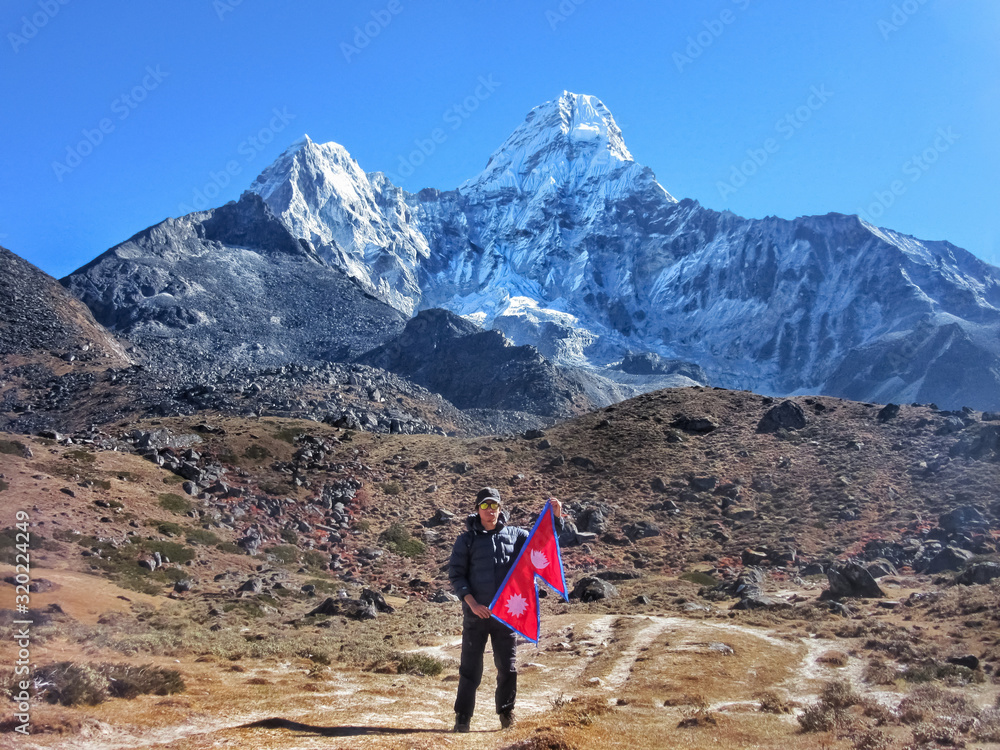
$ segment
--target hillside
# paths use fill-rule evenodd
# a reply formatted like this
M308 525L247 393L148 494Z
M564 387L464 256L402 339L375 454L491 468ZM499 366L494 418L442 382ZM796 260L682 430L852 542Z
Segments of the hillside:
M34 714L38 747L66 747L66 732L81 732L73 747L95 747L112 739L120 747L202 748L213 745L329 747L330 738L371 734L370 747L436 747L453 739L435 734L449 728L460 609L447 599L443 566L474 492L486 484L498 486L516 523L528 524L548 494L562 498L578 530L562 541L569 586L590 575L616 586L617 595L588 603L544 600L541 650L522 647L521 725L511 734L495 734L489 713L478 716L471 747L600 747L612 738L642 747L661 747L662 732L679 733L688 747L815 747L817 738L839 749L865 732L881 732L897 747L926 730L899 703L914 694L925 681L948 696L956 689L982 707L996 699L1000 587L953 585L958 570L996 557L1000 518L1000 425L990 413L943 413L927 405L892 409L829 398L796 398L806 425L769 433L765 415L781 403L746 392L690 388L651 393L535 432L474 438L373 433L290 419L233 417L208 412L117 426L79 443L9 435L0 443L1 528L11 528L20 509L32 517L32 580L52 582L32 595L38 664L60 661L147 663L180 671L188 688L172 697L115 698L92 708L39 704ZM876 727L875 708L851 709L820 735L799 732L829 681L839 677L882 707L883 723ZM840 571L846 559L889 561L877 580L885 598L820 600L830 567ZM757 574L761 596L744 611L734 587ZM953 730L969 743L993 726L984 712L978 725ZM956 557L947 567L939 557L950 548ZM310 614L331 595L324 614Z

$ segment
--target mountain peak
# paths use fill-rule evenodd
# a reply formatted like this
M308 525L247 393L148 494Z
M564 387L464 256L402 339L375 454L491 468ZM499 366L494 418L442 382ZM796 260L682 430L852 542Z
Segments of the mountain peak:
M621 132L609 110L597 97L564 91L560 97L532 109L521 124L491 156L483 172L462 186L462 190L490 188L497 189L513 187L521 191L531 192L552 180L560 183L569 177L588 177L609 172L635 161L626 146Z

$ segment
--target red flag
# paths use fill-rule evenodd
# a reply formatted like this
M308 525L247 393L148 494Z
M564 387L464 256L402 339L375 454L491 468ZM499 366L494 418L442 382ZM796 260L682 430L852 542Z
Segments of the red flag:
M568 601L568 593L563 572L560 553L551 503L547 502L507 576L490 605L492 615L528 640L538 643L540 628L540 612L535 577L540 578Z

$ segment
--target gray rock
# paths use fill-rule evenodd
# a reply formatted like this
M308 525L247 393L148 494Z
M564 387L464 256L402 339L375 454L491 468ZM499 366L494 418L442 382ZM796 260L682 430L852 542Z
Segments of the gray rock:
M920 572L927 574L933 574L948 571L958 570L965 566L974 556L973 552L952 546L947 546L934 556Z
M829 588L823 592L824 598L884 598L885 594L880 588L869 571L857 563L852 561L831 566L826 572L829 584Z
M244 592L254 594L262 593L263 587L263 581L258 578L250 578L237 589L237 592Z
M984 585L995 579L1000 578L1000 563L992 562L984 562L971 565L956 578L956 583L963 585Z
M806 418L802 407L793 401L787 400L768 410L758 424L756 432L765 434L776 432L780 429L797 430L806 427Z
M443 508L438 508L430 522L435 525L441 525L450 523L454 519L455 514Z
M570 596L571 599L580 599L581 602L590 602L617 597L618 593L617 589L610 583L599 578L589 576L580 579L574 586Z
M720 424L716 420L709 416L703 415L680 415L671 422L669 426L689 432L704 434L711 432L719 428Z
M375 605L370 601L345 598L326 598L319 606L308 612L307 616L325 615L330 616L342 616L357 620L369 620L377 618L377 611Z
M711 491L717 486L718 478L714 476L697 476L692 478L689 480L689 484L695 491L702 492L707 492Z
M898 572L895 566L889 561L883 558L878 558L866 566L867 571L876 579L887 576L898 576Z
M897 417L900 411L900 405L890 403L883 407L876 416L876 421L883 424Z
M989 521L978 509L972 506L962 506L940 516L939 525L949 533L957 533L989 529Z

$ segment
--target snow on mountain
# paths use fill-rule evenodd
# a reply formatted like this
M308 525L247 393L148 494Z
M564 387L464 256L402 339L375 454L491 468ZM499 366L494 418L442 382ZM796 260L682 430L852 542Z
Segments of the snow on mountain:
M343 147L336 143L316 144L306 135L288 149L256 179L250 189L260 195L293 234L311 241L322 258L358 281L376 296L407 314L411 314L420 295L416 274L418 263L428 255L427 242L413 224L401 190L392 185L381 173L370 175L365 173Z
M567 93L534 109L493 154L482 172L453 191L426 189L412 195L395 187L380 173L367 174L336 144L317 145L306 138L286 151L252 186L295 235L309 239L323 256L405 314L438 306L503 332L517 344L532 344L557 363L607 369L634 349L702 365L714 384L769 393L820 392L867 400L915 400L1000 409L1000 270L945 242L925 242L843 215L751 220L672 198L649 169L634 161L610 112L596 97Z

